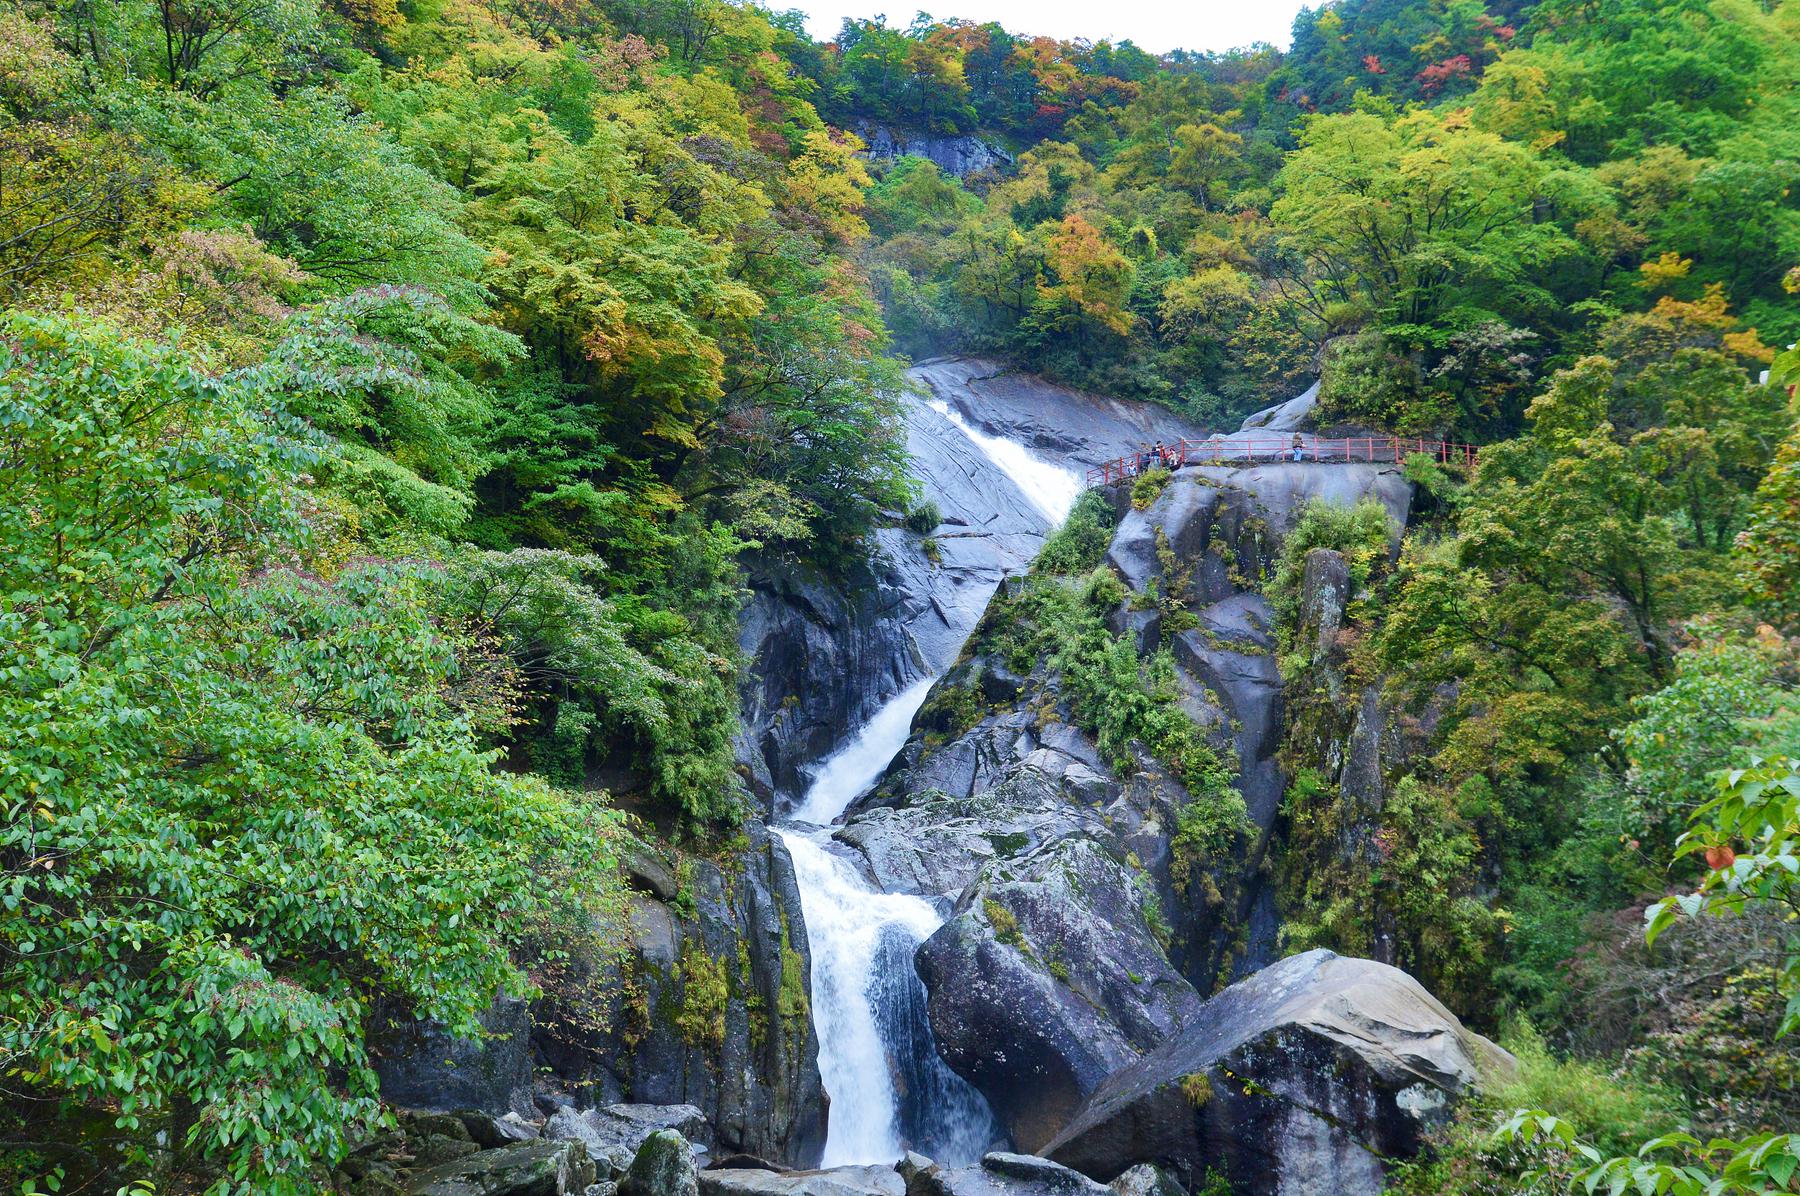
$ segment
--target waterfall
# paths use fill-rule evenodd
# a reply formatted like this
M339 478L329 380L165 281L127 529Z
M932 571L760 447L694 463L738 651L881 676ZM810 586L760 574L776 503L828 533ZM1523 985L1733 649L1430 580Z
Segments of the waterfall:
M958 411L942 400L932 399L926 402L929 407L943 416L969 438L983 454L1017 485L1027 498L1047 519L1052 529L1060 525L1083 489L1081 477L1074 471L1038 456L1017 441L988 434L975 427Z
M819 1067L831 1104L823 1166L890 1162L912 1148L950 1165L973 1163L1000 1134L981 1094L946 1066L937 1054L925 1013L925 992L912 964L915 951L943 921L935 907L921 896L881 893L843 856L830 849L830 830L816 824L830 823L874 781L903 744L933 680L928 677L892 698L847 743L823 763L794 817L802 821L778 828L793 859L812 956L812 1010L820 1042Z
M862 728L821 765L803 798L790 815L792 820L824 826L836 820L850 803L873 784L908 737L912 719L927 696L936 678L927 677L913 684L883 705Z
M982 1095L947 1066L938 1054L927 1014L925 989L913 966L918 947L943 923L938 907L921 896L881 892L831 839L830 824L875 783L904 743L935 679L927 677L896 695L816 769L807 791L778 831L792 855L811 952L812 1011L820 1043L819 1068L831 1103L823 1166L889 1163L911 1148L949 1165L970 1165L1005 1136ZM958 453L959 469L951 476L966 500L1018 491L1051 531L1064 520L1083 487L1077 472L1038 456L1017 441L986 434L941 400L926 404L973 444L981 458ZM931 604L945 624L947 661L978 619L1005 566L985 575L985 588L970 587L964 600ZM1029 539L1041 534L1030 511L1018 507Z

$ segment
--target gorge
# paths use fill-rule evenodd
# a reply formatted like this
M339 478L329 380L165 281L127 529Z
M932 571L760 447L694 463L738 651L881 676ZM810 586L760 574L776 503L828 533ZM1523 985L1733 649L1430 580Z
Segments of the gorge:
M738 1160L699 1173L703 1191L738 1194L781 1180L784 1192L868 1191L898 1158L914 1158L912 1183L959 1193L1050 1182L1062 1171L1007 1177L992 1150L1040 1151L1105 1182L1146 1164L1189 1186L1217 1173L1245 1192L1380 1192L1383 1158L1405 1157L1460 1094L1511 1064L1399 971L1314 951L1277 966L1276 822L1288 712L1275 662L1277 615L1263 590L1286 535L1309 503L1379 502L1396 543L1412 489L1392 466L1283 462L1194 467L1150 478L1157 492L1106 496L1102 570L1117 590L1085 618L1135 657L1173 664L1163 701L1221 761L1242 829L1141 740L1102 745L1061 675L1079 665L1016 643L1040 588L1097 585L1042 576L1068 567L1036 559L1074 507L1086 465L1198 431L1160 409L1084 395L975 358L917 366L907 432L923 496L940 515L934 529L881 531L868 592L853 594L790 576L763 581L744 620L748 722L739 750L762 786L771 829L744 858L772 877L765 898L733 898L733 868L648 859L633 868L639 931L626 973L645 989L644 1014L614 1008L615 1029L575 1051L554 1046L557 1008L541 1003L519 1049L549 1070L503 1099L527 1114L534 1102L602 1148L618 1148L595 1125L626 1110L690 1108L709 1128L695 1140ZM1366 718L1316 748L1374 808L1390 733ZM698 952L751 965L724 985L720 1039L695 1038L673 1012L705 999ZM1329 552L1308 557L1300 624L1312 636L1354 597ZM1296 428L1307 418L1311 392L1246 426ZM1194 811L1223 820L1204 845L1194 842ZM1158 1060L1171 1051L1202 1052L1171 1074ZM686 891L701 894L697 922L681 905Z
M1800 168L1800 0L1296 0L1289 40L1230 49L1224 12L1155 9L1144 43L1016 29L972 13L844 20L721 0L0 0L0 1191L127 1196L1540 1196L1554 1191L1800 1192Z

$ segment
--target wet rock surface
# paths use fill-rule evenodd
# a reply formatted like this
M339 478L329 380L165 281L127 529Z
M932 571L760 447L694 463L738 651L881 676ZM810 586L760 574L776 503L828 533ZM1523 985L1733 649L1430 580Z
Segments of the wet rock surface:
M631 951L622 966L567 985L576 996L590 991L607 994L606 1008L595 1012L553 995L539 1004L535 1045L550 1096L578 1108L630 1105L693 1106L712 1129L708 1142L719 1150L750 1153L796 1166L817 1161L825 1137L825 1106L810 1008L810 953L791 858L780 840L755 822L746 825L747 846L723 867L703 858L637 860L629 870Z
M921 362L910 373L936 396L986 432L1016 440L1048 455L1086 468L1136 450L1142 444L1203 437L1206 431L1167 408L1159 405L1098 395L1061 386L989 358L959 357Z
M1376 1196L1386 1182L1380 1160L1415 1154L1425 1133L1447 1117L1455 1101L1488 1076L1510 1069L1510 1056L1469 1030L1414 980L1393 967L1319 950L1284 959L1214 997L1166 1044L1107 1080L1044 1152L1096 1179L1114 1179L1138 1164L1154 1164L1193 1184L1215 1167L1245 1193L1335 1192L1353 1196Z
M1113 1196L1109 1189L1093 1182L1078 1172L1041 1157L995 1151L984 1156L979 1167L944 1168L926 1159L903 1160L899 1168L906 1176L905 1196Z
M904 1196L906 1183L891 1165L870 1165L777 1173L759 1169L723 1169L702 1171L699 1175L700 1196Z
M874 533L869 566L840 578L826 578L803 570L760 567L751 572L751 597L741 623L740 647L749 663L739 690L744 714L738 756L767 810L779 813L804 791L809 778L804 767L824 757L882 704L913 682L948 668L1003 576L1024 571L1050 531L1050 518L945 414L925 401L906 400L908 448L922 500L936 505L942 521L927 534L887 527Z

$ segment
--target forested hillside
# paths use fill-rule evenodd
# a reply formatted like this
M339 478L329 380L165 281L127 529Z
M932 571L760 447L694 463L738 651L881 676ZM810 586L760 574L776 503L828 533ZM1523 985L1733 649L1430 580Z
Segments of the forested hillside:
M1220 429L1321 379L1318 425L1480 444L1473 477L1413 460L1414 520L1395 556L1372 515L1309 510L1266 586L1297 588L1309 547L1343 550L1359 570L1331 667L1380 692L1415 740L1367 853L1345 853L1341 803L1306 744L1331 705L1289 592L1278 661L1291 692L1277 876L1284 947L1386 957L1522 1058L1520 1086L1470 1105L1398 1182L1409 1193L1551 1190L1590 1164L1563 1122L1532 1120L1508 1143L1489 1131L1516 1104L1567 1117L1607 1155L1684 1126L1701 1140L1666 1143L1708 1173L1800 1119L1799 972L1793 846L1800 833L1800 432L1800 9L1793 0L1343 0L1300 12L1291 48L1160 55L950 19L849 22L829 44L808 37L801 14L707 0L0 0L0 1140L0 1180L25 1193L153 1175L132 1191L314 1193L385 1118L364 1038L382 1005L476 1036L495 995L555 994L624 951L622 860L644 841L723 861L763 816L735 756L746 569L786 570L857 592L877 527L938 525L908 476L902 407L908 359L977 352ZM920 157L870 161L857 134L877 127L1001 146L1013 165L958 178ZM1161 684L1115 651L1082 699L1098 709ZM1800 1140L1739 1167L1738 1192L1793 1190ZM1069 537L1105 542L1087 503Z

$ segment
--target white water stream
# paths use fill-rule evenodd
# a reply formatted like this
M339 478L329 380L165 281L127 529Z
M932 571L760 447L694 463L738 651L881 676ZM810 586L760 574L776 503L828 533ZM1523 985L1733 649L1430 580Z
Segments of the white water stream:
M1083 490L1082 476L1066 467L1044 459L1016 441L988 434L973 426L960 412L943 400L930 399L926 405L946 418L970 439L982 453L1013 481L1038 510L1047 518L1052 528L1060 525Z
M875 782L907 740L913 719L936 679L927 677L895 695L819 767L805 795L779 830L792 855L811 952L812 1010L820 1042L819 1067L831 1104L822 1166L887 1163L913 1148L949 1165L972 1164L1003 1135L983 1097L940 1059L932 1042L923 986L912 965L917 948L943 923L937 908L920 896L879 892L844 854L832 849L830 825ZM1054 529L1067 515L1083 486L1077 472L1041 458L1015 441L981 432L945 402L931 399L928 405L955 425L1001 473L1010 479Z
M878 892L844 856L830 849L830 824L875 781L908 737L913 717L935 680L926 677L891 699L843 746L824 762L793 817L798 822L778 829L792 856L812 955L812 1007L820 1044L819 1067L832 1104L822 1166L890 1162L908 1148L924 1149L943 1162L971 1163L991 1144L993 1119L981 1097L937 1058L924 1018L922 985L911 968L914 951L943 922L935 907L922 897Z

